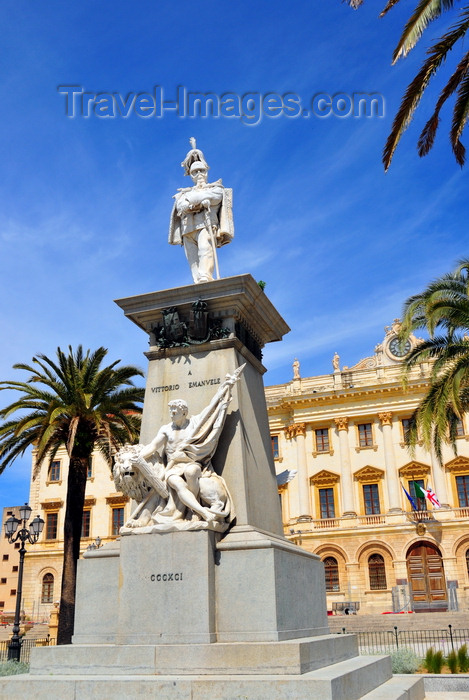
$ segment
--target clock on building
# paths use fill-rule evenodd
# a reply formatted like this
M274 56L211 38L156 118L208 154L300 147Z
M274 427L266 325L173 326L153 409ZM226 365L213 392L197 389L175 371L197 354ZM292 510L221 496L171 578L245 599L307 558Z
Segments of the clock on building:
M403 346L398 337L394 337L389 343L388 348L390 354L396 358L402 358L406 356L410 351L412 346L410 341L408 338Z

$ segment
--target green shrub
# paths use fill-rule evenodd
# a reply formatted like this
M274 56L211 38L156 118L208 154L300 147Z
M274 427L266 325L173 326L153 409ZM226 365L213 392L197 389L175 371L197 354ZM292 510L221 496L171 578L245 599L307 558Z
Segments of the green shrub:
M29 664L21 662L18 662L14 660L4 662L0 662L0 676L4 676L20 674L29 673Z
M442 651L438 651L434 653L433 662L433 671L431 671L435 674L441 674L441 672L444 662L444 656Z
M431 647L427 649L427 650L423 664L425 669L428 671L426 672L432 673L433 663L434 654L435 654L433 647Z
M457 653L459 670L460 672L465 673L469 671L469 658L466 643L459 648Z
M392 672L400 674L410 674L416 672L420 665L421 661L414 651L408 648L402 647L392 652L391 654Z
M446 664L448 665L449 669L452 674L456 674L458 671L458 657L455 651L453 649L448 655L446 659Z
M432 646L427 652L424 663L425 667L429 673L440 674L444 663L444 658L442 650L435 652Z

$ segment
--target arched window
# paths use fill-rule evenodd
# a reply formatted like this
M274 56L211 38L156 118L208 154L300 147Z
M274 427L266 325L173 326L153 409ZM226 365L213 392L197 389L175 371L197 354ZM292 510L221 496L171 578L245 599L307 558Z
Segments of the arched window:
M50 573L44 575L42 580L42 584L41 603L53 603L54 576Z
M465 556L466 562L466 569L469 577L469 549L467 549L466 552Z
M333 557L326 557L324 560L325 573L326 591L329 592L340 591L339 582L339 577L338 564L337 560Z
M370 590L382 590L387 589L385 565L384 558L379 554L374 554L369 557L368 562L370 586Z

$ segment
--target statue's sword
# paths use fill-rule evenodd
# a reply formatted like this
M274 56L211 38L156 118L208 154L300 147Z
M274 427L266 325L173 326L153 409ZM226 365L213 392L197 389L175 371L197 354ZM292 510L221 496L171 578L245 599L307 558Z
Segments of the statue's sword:
M215 266L217 279L220 279L220 275L219 268L217 252L215 239L211 222L210 217L210 204L204 211L205 225L210 236L214 257Z

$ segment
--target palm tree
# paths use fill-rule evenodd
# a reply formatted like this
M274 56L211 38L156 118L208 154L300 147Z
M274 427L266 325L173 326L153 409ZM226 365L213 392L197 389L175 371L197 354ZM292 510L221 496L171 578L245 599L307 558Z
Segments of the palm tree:
M65 444L69 457L69 464L64 531L64 556L58 637L58 644L70 644L73 631L77 563L80 553L80 542L88 464L94 449L100 450L109 461L119 446L128 441L134 442L138 437L143 389L134 386L132 379L136 376L142 376L142 371L132 366L117 367L119 360L106 367L100 367L108 351L102 347L93 352L84 352L81 344L74 353L70 346L68 355L58 348L56 362L41 353L32 359L34 365L16 364L14 368L32 373L25 382L15 381L0 382L0 390L11 389L20 393L18 398L0 411L0 418L7 419L0 427L0 473L30 446L34 445L37 451L35 477L44 461L51 463L59 448Z
M406 443L414 449L420 435L427 450L432 448L442 464L442 445L449 442L456 454L456 438L458 424L464 412L469 410L469 326L469 258L460 262L456 270L431 282L423 292L409 298L405 303L400 336L403 342L417 329L426 329L430 338L418 344L405 360L404 381L408 380L409 371L420 362L433 361L430 389L413 414L406 436Z
M469 5L465 4L459 11L456 21L426 52L426 57L420 70L408 86L396 115L383 152L383 162L386 170L388 169L396 148L403 133L410 123L414 113L431 79L442 65L449 53L458 42L464 42L465 35L469 27ZM432 115L423 128L418 141L418 152L420 156L426 155L432 148L440 120L441 109L447 100L456 92L450 136L450 142L457 162L461 167L465 161L465 148L460 139L469 115L469 51L465 51L441 92ZM404 57L413 49L429 24L441 16L443 12L454 11L455 0L420 0L405 27L393 54L393 65L400 58ZM382 17L400 0L389 0L380 15ZM346 0L354 9L358 8L365 0Z

